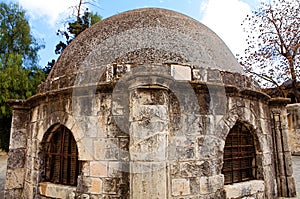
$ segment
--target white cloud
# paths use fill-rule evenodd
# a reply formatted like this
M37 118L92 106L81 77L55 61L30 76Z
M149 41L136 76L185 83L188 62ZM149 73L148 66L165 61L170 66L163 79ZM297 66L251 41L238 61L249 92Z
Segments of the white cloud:
M246 36L241 25L247 14L251 14L251 9L249 5L239 0L207 0L200 5L201 12L204 12L203 17L201 21L215 32L218 34L234 54L242 54L247 46L246 41Z
M71 13L72 11L71 7L74 6L78 5L79 0L19 0L19 4L26 10L29 12L32 17L37 18L43 18L48 23L52 26L54 26L61 16L65 14L66 15Z

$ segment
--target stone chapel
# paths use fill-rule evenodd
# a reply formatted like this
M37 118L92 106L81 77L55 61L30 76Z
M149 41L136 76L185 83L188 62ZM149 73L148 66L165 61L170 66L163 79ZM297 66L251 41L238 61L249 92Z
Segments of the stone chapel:
M284 197L292 197L296 195L291 158L287 134L287 111L285 107L289 101L284 98L272 98L261 91L258 85L245 75L241 67L226 45L214 32L194 19L173 11L155 8L144 8L121 13L101 21L79 35L64 51L52 69L46 81L40 85L37 94L26 100L11 100L13 115L5 190L5 199L20 198L29 199L33 198L130 199L195 199L252 198L256 199Z

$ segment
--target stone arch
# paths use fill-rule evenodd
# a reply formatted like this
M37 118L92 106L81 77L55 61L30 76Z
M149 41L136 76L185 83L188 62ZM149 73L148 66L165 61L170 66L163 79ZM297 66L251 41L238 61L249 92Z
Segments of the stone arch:
M230 130L237 122L238 121L242 123L244 123L254 131L257 137L258 136L262 134L262 132L260 127L257 123L257 117L255 113L250 109L245 107L235 107L226 113L217 123L216 130L216 134L225 141L226 138Z
M78 150L78 156L79 160L84 159L91 156L91 155L86 148L83 141L85 134L80 126L76 121L76 119L71 115L65 112L61 111L57 111L50 114L49 114L41 124L35 135L37 139L37 147L38 145L40 150L41 148L41 144L46 133L50 130L55 126L59 124L64 126L70 130L76 142Z
M63 183L72 186L77 186L77 176L81 174L82 164L79 160L79 155L78 145L71 130L64 125L60 123L56 123L51 125L49 129L45 132L41 142L40 143L40 150L38 154L39 162L39 179L42 183L44 181L48 182L61 184ZM67 178L63 173L62 168L68 173ZM53 158L53 153L56 153L56 158ZM67 153L70 159L65 159Z
M227 135L236 123L241 123L247 127L252 134L254 138L254 142L256 153L257 175L257 179L264 179L264 172L265 174L263 162L269 162L270 157L268 154L271 149L268 142L268 137L263 134L261 127L257 121L257 117L253 111L245 107L238 107L233 109L232 109L225 115L222 118L218 123L216 128L218 136L226 142ZM224 148L222 150L224 153ZM223 155L222 160L223 162Z

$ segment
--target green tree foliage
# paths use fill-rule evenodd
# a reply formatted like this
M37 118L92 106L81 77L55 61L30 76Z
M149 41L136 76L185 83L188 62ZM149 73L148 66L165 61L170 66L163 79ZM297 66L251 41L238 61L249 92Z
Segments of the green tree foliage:
M264 86L274 86L278 88L283 84L290 84L298 102L300 102L300 94L297 88L297 79L299 78L300 48L300 4L299 0L271 0L266 3L262 3L260 8L252 13L254 14L247 17L245 20L243 25L248 33L248 43L249 47L245 50L245 56L240 57L241 63L250 74L257 80L263 83Z
M76 15L73 20L69 21L66 30L58 30L57 35L60 35L64 37L65 41L60 41L56 46L55 53L57 54L61 54L66 47L70 44L73 39L77 37L80 33L94 24L100 21L101 21L101 16L96 13L91 12L88 8L83 8L84 6L83 5L88 3L88 1L80 0L79 0L79 4L75 8L77 14ZM53 61L48 63L49 67Z
M25 11L16 4L12 4L0 3L0 82L0 148L8 151L10 124L12 113L7 101L9 99L26 99L34 94L38 85L45 79L45 75L43 71L36 66L38 59L38 50L43 47L37 43L31 34L29 25L25 15Z
M91 0L79 0L79 1L78 5L74 7L74 10L76 14L75 16L71 16L67 21L67 26L65 29L61 29L57 31L57 35L63 37L63 41L61 41L56 45L55 50L55 54L60 55L63 51L71 42L74 38L75 38L82 32L86 29L90 27L94 24L102 20L101 16L97 13L91 12L88 8L84 8L84 4L89 4ZM46 74L48 74L55 63L55 59L51 59L53 60L49 61L44 70Z

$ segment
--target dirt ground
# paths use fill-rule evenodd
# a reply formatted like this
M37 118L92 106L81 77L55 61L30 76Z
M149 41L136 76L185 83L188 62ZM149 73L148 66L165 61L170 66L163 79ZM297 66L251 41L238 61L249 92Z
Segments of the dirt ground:
M0 154L0 199L4 198L4 191L5 179L6 173L7 159L7 155L5 154Z

